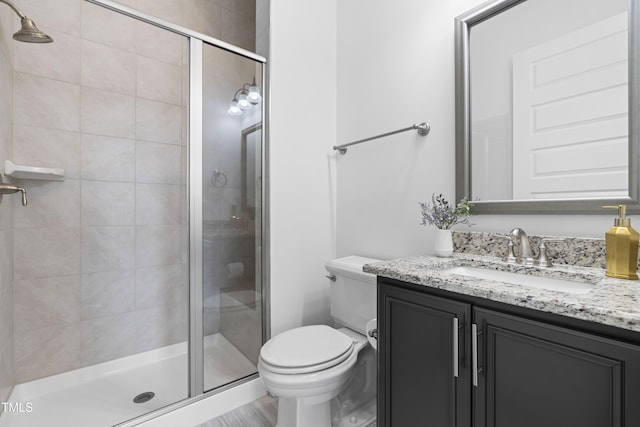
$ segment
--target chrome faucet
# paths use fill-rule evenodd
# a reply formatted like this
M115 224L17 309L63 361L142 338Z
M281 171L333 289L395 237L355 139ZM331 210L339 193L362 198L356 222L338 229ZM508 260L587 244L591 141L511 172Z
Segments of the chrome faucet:
M527 265L533 265L543 267L548 267L552 266L552 263L548 256L546 243L553 242L562 242L564 239L548 238L544 238L540 241L538 253L538 257L534 258L529 239L525 231L520 228L514 228L508 235L508 241L507 256L502 259L506 262ZM518 254L515 253L514 248L514 243L513 238L518 238Z
M511 254L515 256L515 262L520 263L527 265L533 265L535 262L528 237L525 231L520 228L515 228L509 233L510 239L514 237L519 239L518 255ZM512 251L511 246L509 251Z

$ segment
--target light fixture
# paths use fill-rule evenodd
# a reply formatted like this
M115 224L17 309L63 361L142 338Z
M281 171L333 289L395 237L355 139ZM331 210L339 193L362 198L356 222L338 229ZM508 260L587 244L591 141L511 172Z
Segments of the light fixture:
M262 98L260 94L259 88L257 86L254 77L252 84L249 86L247 98L248 99L250 103L254 104L254 105L259 103L260 102Z
M243 88L239 95L237 103L239 108L244 109L248 109L252 108L252 105L247 98L247 94L245 90Z
M254 78L252 83L244 83L241 88L236 91L230 106L227 112L231 115L242 115L243 110L248 110L259 104L262 99L259 88L257 86Z
M234 97L228 109L228 114L233 115L242 115L242 111L238 105L238 99Z

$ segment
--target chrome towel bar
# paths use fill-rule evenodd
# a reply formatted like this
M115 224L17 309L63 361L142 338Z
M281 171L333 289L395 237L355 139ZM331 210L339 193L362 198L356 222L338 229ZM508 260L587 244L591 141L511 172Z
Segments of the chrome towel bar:
M411 130L417 130L420 136L425 136L429 133L430 129L430 125L425 122L421 122L423 123L413 125L409 127L385 133L381 134L371 137L339 145L333 147L333 150L337 150L344 155L347 151L346 147L358 144L380 138Z

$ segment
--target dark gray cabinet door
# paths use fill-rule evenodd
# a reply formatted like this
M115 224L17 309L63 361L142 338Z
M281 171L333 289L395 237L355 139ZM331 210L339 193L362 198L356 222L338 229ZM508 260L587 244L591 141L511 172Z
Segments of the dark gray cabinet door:
M380 283L378 289L378 426L393 427L469 427L471 410L470 395L470 374L468 358L464 355L468 352L470 309L468 304L460 303Z
M478 387L474 387L474 427L607 427L640 426L640 347L613 340L479 308L474 308L474 321L478 327L479 365Z

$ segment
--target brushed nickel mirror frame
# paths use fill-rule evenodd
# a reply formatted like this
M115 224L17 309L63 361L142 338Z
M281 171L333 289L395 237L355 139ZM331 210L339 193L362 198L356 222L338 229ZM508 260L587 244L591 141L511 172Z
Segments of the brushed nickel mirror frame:
M525 200L503 201L474 201L473 214L605 214L609 213L601 207L606 204L628 204L630 212L640 212L640 37L640 0L629 0L628 14L629 18L629 49L628 66L629 110L628 114L629 130L629 196L623 198L591 199ZM469 40L470 28L527 0L494 0L483 4L455 18L455 68L456 182L456 201L474 194L471 190L471 166L470 146L471 142Z

